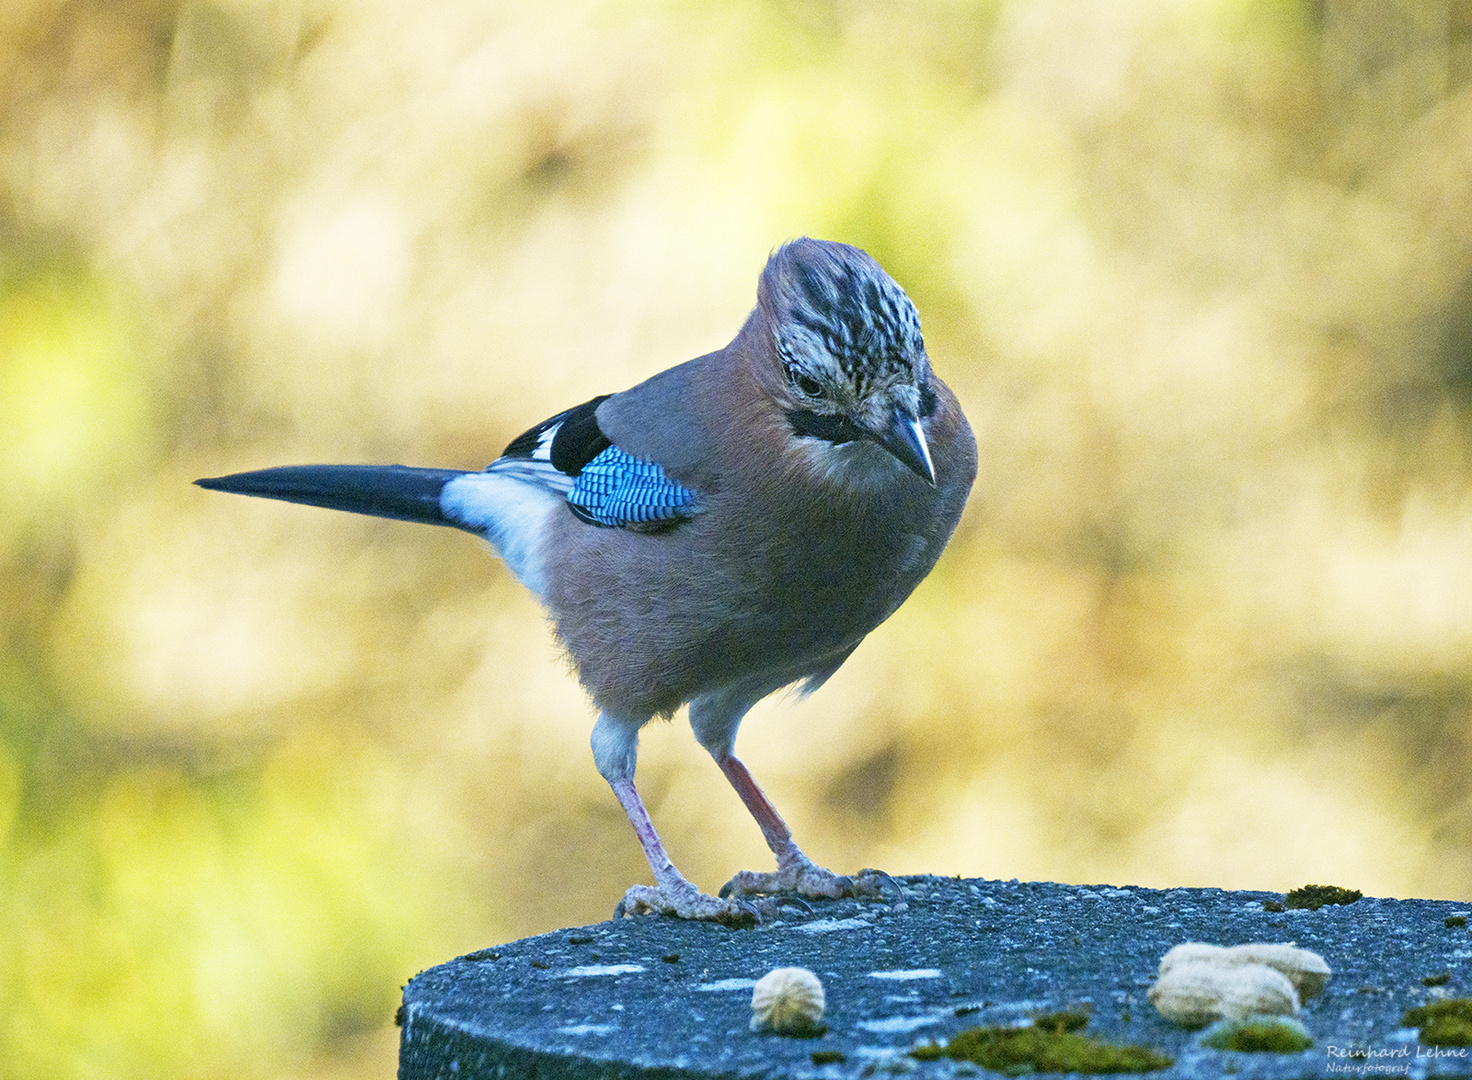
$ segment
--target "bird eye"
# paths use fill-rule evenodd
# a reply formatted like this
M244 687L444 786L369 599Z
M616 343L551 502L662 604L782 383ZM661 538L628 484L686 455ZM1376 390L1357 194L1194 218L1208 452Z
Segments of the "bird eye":
M789 383L807 397L821 397L823 389L822 384L810 376L794 368L788 368Z

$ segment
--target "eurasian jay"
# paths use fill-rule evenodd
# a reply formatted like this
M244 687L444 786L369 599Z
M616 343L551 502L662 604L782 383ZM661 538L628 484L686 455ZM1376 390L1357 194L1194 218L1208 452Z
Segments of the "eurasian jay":
M757 700L797 682L805 694L820 687L932 569L959 520L976 472L976 441L955 396L931 371L915 306L873 258L853 246L803 238L773 253L759 280L756 307L727 347L668 369L621 393L601 396L554 416L519 437L484 472L325 464L275 468L198 481L201 487L458 528L486 537L517 578L541 600L599 713L591 738L595 765L628 815L656 882L629 888L615 914L654 913L749 924L756 909L742 897L785 893L812 898L878 894L878 872L840 876L810 861L732 748L740 721ZM678 871L666 853L633 781L639 732L653 717L667 717L687 703L693 732L751 812L776 858L776 872L741 871L714 897L702 893Z

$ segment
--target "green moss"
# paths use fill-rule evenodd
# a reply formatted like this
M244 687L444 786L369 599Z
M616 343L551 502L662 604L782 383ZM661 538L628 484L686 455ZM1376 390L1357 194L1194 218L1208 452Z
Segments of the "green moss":
M1215 1049L1243 1052L1297 1053L1310 1047L1313 1041L1302 1024L1292 1019L1259 1017L1248 1020L1219 1022L1202 1035L1202 1044Z
M1362 898L1363 894L1360 890L1351 890L1336 886L1308 885L1290 891L1285 898L1286 909L1302 909L1317 910L1326 905L1340 905L1351 904Z
M1402 1025L1419 1029L1419 1041L1425 1045L1446 1046L1472 1046L1472 999L1456 997L1409 1009L1404 1013Z
M1110 1073L1142 1073L1170 1067L1174 1060L1148 1047L1134 1045L1114 1046L1074 1032L1087 1021L1087 1016L1079 1013L1056 1013L1037 1017L1032 1026L1023 1028L973 1027L958 1033L944 1046L933 1043L913 1049L911 1056L920 1060L936 1060L942 1057L971 1062L984 1068L1015 1075L1033 1071L1093 1074Z
M810 1056L813 1064L821 1066L826 1064L841 1063L846 1060L846 1056L843 1052L835 1050L813 1051Z
M1444 927L1449 929L1454 928L1466 927L1468 921L1466 917L1461 915L1447 916L1444 920Z
M1424 977L1420 980L1423 986L1430 987L1437 987L1446 985L1451 979L1451 975L1450 971L1445 971L1437 974Z
M1075 1010L1035 1014L1032 1018L1034 1027L1051 1034L1061 1034L1080 1030L1088 1024L1092 1011Z

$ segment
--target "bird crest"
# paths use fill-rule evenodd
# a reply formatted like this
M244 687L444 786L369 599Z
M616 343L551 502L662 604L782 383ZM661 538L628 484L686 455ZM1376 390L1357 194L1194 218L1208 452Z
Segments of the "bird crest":
M762 276L758 294L771 319L775 349L795 398L826 411L861 411L864 402L881 395L916 412L930 373L918 313L904 290L867 254L848 245L804 238L786 244L772 256Z

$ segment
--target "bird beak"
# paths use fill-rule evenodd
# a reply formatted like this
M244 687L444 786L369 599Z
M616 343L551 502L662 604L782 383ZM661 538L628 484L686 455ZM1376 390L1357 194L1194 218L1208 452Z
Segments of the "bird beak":
M875 439L882 447L933 487L936 482L934 467L927 441L919 420L911 416L902 409L895 408L888 427L875 435Z

